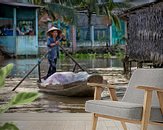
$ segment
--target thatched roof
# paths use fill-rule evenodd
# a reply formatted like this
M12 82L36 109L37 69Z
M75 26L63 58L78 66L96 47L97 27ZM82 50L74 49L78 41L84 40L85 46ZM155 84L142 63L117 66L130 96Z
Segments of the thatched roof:
M130 58L139 61L150 61L159 63L163 63L163 2L161 2L157 1L149 4L144 5L146 6L141 6L137 8L132 9L129 11L127 11L125 15L128 17L128 38L127 53L129 57Z
M132 5L132 7L122 11L120 11L122 12L118 15L123 18L123 17L127 17L129 14L133 13L138 10L149 7L158 3L162 3L163 1L161 0L156 0L152 2L147 2L143 3L143 1L141 2L138 3L140 4Z

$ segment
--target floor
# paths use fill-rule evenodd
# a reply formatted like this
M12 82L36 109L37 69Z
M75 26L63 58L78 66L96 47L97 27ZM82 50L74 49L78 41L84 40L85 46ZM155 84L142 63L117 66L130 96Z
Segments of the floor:
M91 119L92 115L89 113L5 113L0 116L0 123L8 122L12 122L17 125L17 127L21 130L91 130ZM97 130L123 130L121 124L118 122L102 118L99 118L98 127L97 125Z

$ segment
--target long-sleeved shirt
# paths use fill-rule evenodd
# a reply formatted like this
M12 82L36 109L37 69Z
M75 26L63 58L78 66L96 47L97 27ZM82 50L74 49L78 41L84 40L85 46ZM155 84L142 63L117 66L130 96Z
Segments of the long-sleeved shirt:
M47 41L47 46L49 50L48 54L48 58L49 60L53 60L57 58L59 58L59 45L56 45L52 47L51 48L50 44L54 43L60 39L60 38L61 37L57 37L55 41L54 40L52 37L49 37ZM61 41L62 40L60 40L60 41Z

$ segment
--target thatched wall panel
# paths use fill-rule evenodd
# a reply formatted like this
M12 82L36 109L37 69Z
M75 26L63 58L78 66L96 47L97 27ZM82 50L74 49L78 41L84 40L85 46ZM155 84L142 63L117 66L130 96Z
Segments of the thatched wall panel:
M127 52L130 58L135 60L142 61L150 61L154 62L163 63L163 2L161 2L154 5L150 5L149 7L145 7L137 10L132 13L129 14L128 29L128 41Z

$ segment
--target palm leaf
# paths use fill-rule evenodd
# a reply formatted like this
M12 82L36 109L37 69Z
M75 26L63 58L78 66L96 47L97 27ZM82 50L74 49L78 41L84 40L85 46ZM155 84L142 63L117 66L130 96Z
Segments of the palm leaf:
M36 99L41 95L35 92L22 92L18 94L13 98L12 99L9 104L11 104L15 106L16 105L20 105L30 103Z
M0 126L0 130L19 130L16 126L15 124L10 123L6 123L2 126Z
M117 15L115 15L111 13L110 14L111 18L117 30L120 31L121 30L121 26L120 21Z
M5 81L5 79L9 74L12 70L14 65L12 64L8 64L8 65L0 69L0 87L2 87L4 85Z
M55 3L51 4L47 4L47 7L46 7L48 11L49 9L52 14L53 12L57 13L61 16L65 16L72 20L72 23L75 24L76 22L75 15L76 17L75 10L72 8L68 7L58 4Z

